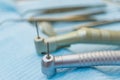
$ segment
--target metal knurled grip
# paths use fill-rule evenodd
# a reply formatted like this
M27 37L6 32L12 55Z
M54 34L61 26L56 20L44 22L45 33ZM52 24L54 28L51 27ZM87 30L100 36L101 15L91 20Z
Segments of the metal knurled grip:
M101 52L97 52L87 53L81 54L67 55L59 56L55 56L49 55L52 57L49 59L46 58L47 55L44 56L42 60L42 65L41 63L42 67L42 71L44 75L45 74L48 78L50 78L56 74L56 69L59 68L64 68L79 67L94 66L101 66L105 65L103 66L116 65L120 65L120 51L105 51Z

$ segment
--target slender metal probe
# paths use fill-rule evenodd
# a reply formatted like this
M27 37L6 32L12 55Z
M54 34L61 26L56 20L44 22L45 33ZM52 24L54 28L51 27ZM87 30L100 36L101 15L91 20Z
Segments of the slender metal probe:
M37 38L40 39L38 26L37 21L35 21L35 25L37 34Z
M49 46L49 42L45 43L47 44L47 59L48 59L52 58L50 56Z

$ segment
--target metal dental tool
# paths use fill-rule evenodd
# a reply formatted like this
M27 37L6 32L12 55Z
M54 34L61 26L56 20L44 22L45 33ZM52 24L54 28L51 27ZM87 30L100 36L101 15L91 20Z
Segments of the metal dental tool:
M22 22L26 21L31 22L42 22L46 21L50 22L63 21L63 22L66 21L96 21L96 19L92 18L91 17L86 15L87 16L83 15L79 15L81 16L77 15L70 16L72 15L69 16L65 17L67 16L61 17L38 17L24 18L20 18L8 19L1 22L0 21L0 25L1 25L7 22Z
M95 21L97 20L88 16L80 16L74 15L74 16L60 17L55 18L51 17L52 18L46 17L35 17L27 18L23 18L9 19L5 20L1 22L0 21L0 25L1 25L8 22L22 22L26 21L31 22L42 22L46 21L50 22L63 21L63 22L66 21Z
M73 11L78 10L88 9L93 8L101 8L99 7L103 8L102 7L106 8L106 5L102 4L100 5L93 5L79 6L74 6L62 7L58 8L60 7L56 8L56 7L50 9L46 9L42 10L42 14L47 14L60 13ZM40 12L38 9L38 13L40 13L41 9Z
M40 16L35 16L30 19L27 21L33 21L33 19L34 17L34 20L42 22L40 21L56 21L54 22L59 21L85 21L85 20L89 21L90 20L94 21L97 20L91 17L93 15L104 13L107 11L103 8L94 8L92 9L87 9L79 11L71 12L73 13L68 13L64 15L57 17L59 16L54 16L50 17L52 16L48 17L46 17L42 16L44 17Z
M47 58L47 55L46 55L42 58L41 67L42 67L41 70L43 73L44 74L49 78L51 78L56 74L57 70L57 69L64 68L84 67L95 66L108 66L113 65L111 66L116 66L120 65L120 51L104 51L100 52L93 52L89 53L91 52L88 53L68 55L56 56L50 55L50 59Z
M32 17L28 18L18 18L8 19L4 21L0 22L0 25L6 22L12 21L15 22L20 22L24 21L35 22L33 21L40 22L47 21L52 22L61 21L65 22L63 21L96 21L96 19L91 17L93 15L104 13L107 11L103 8L94 8L92 9L87 9L80 12L82 13L76 13L68 15L69 14L67 14L63 16L55 17L56 16L52 17L54 16L51 17L37 16Z
M67 21L65 22L72 21L95 21L97 20L88 16L79 16L73 15L75 16L71 16L59 17L34 17L35 20L39 22L47 21L50 22L55 22L60 21L62 22ZM26 21L33 22L32 18L30 18L25 20L28 20Z
M89 6L79 7L80 6L74 7L69 7L65 8L67 7L62 8L52 9L48 10L50 9L43 11L44 14L46 14L59 13L72 11L79 10L81 10L89 8L102 7L106 7L103 5L99 5L97 6L91 6L87 7Z
M35 38L35 46L37 47L36 50L38 54L44 53L48 51L47 50L45 43L48 42L49 42L49 47L50 45L49 49L50 47L50 52L55 51L60 48L67 47L71 45L71 44L82 43L88 43L103 44L110 44L119 45L120 43L120 31L105 30L97 29L87 28L83 28L77 31L72 32L67 34L62 35L48 38L44 40L43 39L42 37L40 41L39 39L39 43Z
M47 41L46 45L47 43L47 59L48 59L52 58L50 56L49 47L49 43Z
M65 1L62 1L62 3L65 5L61 5L57 4L59 5L53 4L55 5L50 5L47 7L45 6L40 2L40 5L44 6L43 7L38 7L40 6L37 7L30 7L25 9L23 8L27 6L26 5L30 6L32 3L33 2L26 4L28 3L21 4L20 2L16 3L18 4L18 9L20 7L22 14L25 15L32 12L39 12L37 13L43 12L44 15L44 12L47 13L45 12L49 13L49 12L53 13L58 11L59 9L59 11L62 10L63 11L77 8L81 9L82 7L82 9L85 8L90 8L101 7L105 7L107 6L103 3L99 3L97 2L99 4L94 3L96 2L92 3L88 4L87 5L82 3L82 4L77 2L73 2L73 5L70 4L72 3L66 2L65 4ZM61 3L61 1L59 2Z
M40 39L38 26L37 22L35 22L35 25L37 34L37 38Z

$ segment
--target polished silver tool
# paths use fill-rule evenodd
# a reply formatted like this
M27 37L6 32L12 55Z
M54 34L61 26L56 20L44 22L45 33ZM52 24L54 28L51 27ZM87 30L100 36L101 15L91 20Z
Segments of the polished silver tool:
M49 12L53 13L57 11L55 10L59 11L58 10L60 11L61 9L62 11L74 8L75 9L76 8L80 8L78 9L83 8L81 9L86 8L90 8L101 7L105 7L107 6L103 3L96 2L98 3L97 5L94 1L94 3L86 4L88 5L81 3L83 4L76 2L75 1L75 4L73 0L73 4L72 6L71 3L67 2L66 3L63 1L57 1L64 4L62 5L57 4L59 5L54 4L56 5L48 5L48 7L43 5L40 1L40 5L41 3L42 7L30 7L26 9L23 7L26 7L27 4L29 6L29 2L28 4L26 3L23 4L23 6L21 2L20 4L20 0L17 4L19 5L17 6L21 8L19 9L23 9L21 11L23 15L27 15L26 14L34 12L37 13L42 14L40 13L44 14L44 11L48 13ZM31 3L30 4L31 6Z
M46 43L47 47L47 57L45 58L50 59L51 58L49 50L49 43L48 42Z
M41 63L41 68L42 66L41 70L43 73L44 74L49 78L52 78L56 73L56 71L59 67L59 69L62 68L67 68L82 67L97 66L108 66L113 65L111 66L115 65L113 66L117 65L116 66L120 65L120 51L105 51L101 52L96 52L76 54L70 55L56 56L50 55L50 57L48 60L47 55L44 56Z
M86 15L87 16L83 15L71 15L73 16L69 15L71 16L57 17L49 17L51 18L47 17L37 17L23 18L18 18L8 19L1 22L0 21L0 25L1 25L7 22L22 22L26 21L31 22L42 22L46 21L50 22L63 21L63 22L66 21L96 21L96 19L92 18L91 17Z
M33 21L37 22L41 22L46 21L50 22L63 21L63 22L66 21L96 21L97 19L90 17L93 15L104 13L107 11L103 8L93 8L91 9L87 9L80 12L82 13L77 12L79 13L69 14L71 15L67 14L63 16L55 17L56 16L52 17L54 16L50 17L36 16L28 18L18 18L8 19L4 21L0 22L0 25L7 22L13 21L14 22L19 22L24 21L35 22Z
M50 17L52 18L46 17L37 17L23 18L18 18L8 19L1 22L0 21L0 25L1 25L8 22L22 22L27 21L32 23L37 22L42 22L46 21L50 22L63 21L63 22L66 21L96 21L96 19L92 18L91 17L86 15L87 16L83 15L84 16L80 15L81 16L77 15L74 15L72 16L57 17Z
M70 46L71 44L82 43L87 43L102 44L110 44L119 45L120 43L120 31L105 30L97 29L87 28L83 28L77 31L72 32L67 34L62 35L48 38L46 39L40 38L39 40L35 38L34 43L35 41L36 50L38 54L44 53L48 51L47 50L45 43L48 42L49 42L50 50L50 52L55 51L61 48Z
M50 14L57 13L68 12L77 10L81 10L89 8L93 8L97 7L95 8L100 7L105 7L105 5L99 5L97 6L88 6L78 7L80 6L72 7L66 7L62 8L52 9L45 10L44 9L43 14Z
M26 19L26 21L33 22L33 18L35 21L42 22L43 21L54 22L61 21L62 22L67 21L65 22L72 21L96 21L96 19L92 18L93 17L82 15L84 16L80 15L71 15L73 16L69 15L71 16L58 17L33 17Z
M105 13L106 11L106 9L104 8L90 8L92 9L87 9L79 11L75 12L77 11L73 12L71 13L73 14L68 13L62 16L55 16L57 17L54 16L50 17L52 16L48 17L36 16L35 16L28 19L28 21L34 21L32 20L41 21L39 22L44 21L56 21L54 22L59 21L83 21L88 20L86 21L90 20L94 21L93 20L95 21L97 19L90 17L97 14Z
M37 22L35 22L35 25L37 34L37 38L40 39L38 26Z

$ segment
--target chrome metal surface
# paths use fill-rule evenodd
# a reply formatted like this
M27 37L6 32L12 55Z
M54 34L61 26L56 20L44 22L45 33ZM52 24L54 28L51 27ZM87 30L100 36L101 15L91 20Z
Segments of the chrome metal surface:
M50 55L51 57L51 59L47 59L46 57L47 55L44 56L42 60L42 70L43 74L44 74L49 78L50 78L56 74L56 69L61 68L68 68L77 67L81 67L96 66L105 66L114 65L118 65L116 66L120 65L120 51L104 51L102 52L94 52L88 53L78 54L68 55L58 56L54 56Z

